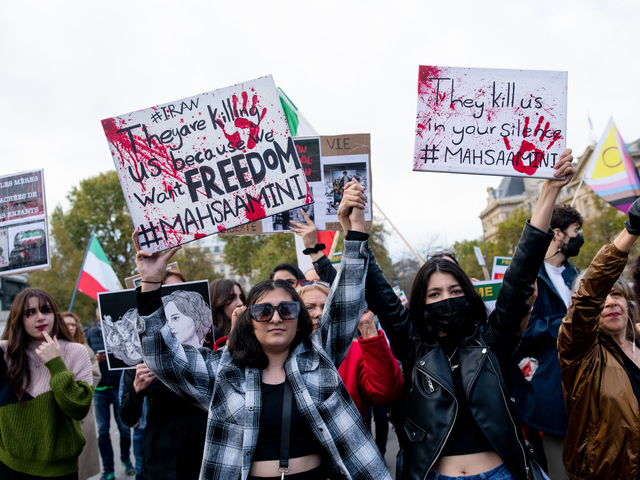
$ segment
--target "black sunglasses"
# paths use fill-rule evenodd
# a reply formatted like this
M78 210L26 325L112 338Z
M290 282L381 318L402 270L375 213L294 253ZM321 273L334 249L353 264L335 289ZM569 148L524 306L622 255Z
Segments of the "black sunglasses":
M279 315L282 320L292 320L297 319L300 311L300 304L296 301L285 301L276 306L274 306L268 303L258 304L251 305L251 312L255 321L260 322L266 322L271 321L276 310L278 311Z
M443 251L438 251L430 253L427 256L427 261L432 260L430 259L437 258L448 257L455 261L457 263L458 263L456 258L455 257L455 252L454 252L450 250L441 250Z

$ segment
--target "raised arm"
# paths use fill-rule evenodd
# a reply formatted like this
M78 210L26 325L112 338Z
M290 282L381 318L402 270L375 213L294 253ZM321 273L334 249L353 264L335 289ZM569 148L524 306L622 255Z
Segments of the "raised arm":
M558 347L563 376L570 373L571 367L577 363L593 344L598 334L600 316L604 303L614 284L622 273L627 262L629 252L640 234L640 198L633 203L629 211L629 217L625 222L625 228L611 244L606 245L597 253L572 297L568 312L561 325L558 337Z
M306 249L312 249L318 244L317 231L317 227L303 209L299 210L305 220L305 224L293 221L289 222L294 226L289 228L296 234L300 236ZM322 281L332 284L338 274L327 256L321 251L309 253L316 272Z
M344 230L347 234L344 241L342 261L336 278L329 293L324 311L318 323L318 331L313 335L319 335L325 352L331 357L337 368L342 363L349 349L358 323L366 308L365 293L365 282L369 259L368 236L365 232L364 211L365 206L363 188L356 182L352 182L346 188L338 212L338 216Z
M205 410L209 408L213 391L214 379L220 352L213 352L207 348L196 348L178 343L167 324L160 292L161 281L170 259L181 247L176 247L165 252L153 254L139 249L137 230L133 234L134 245L137 251L136 262L141 278L141 290L137 293L138 315L138 332L140 337L144 362L153 373L166 385L176 393L189 400Z
M549 230L553 210L560 191L574 176L575 168L572 164L571 150L566 149L555 166L555 177L565 177L561 180L546 179L543 184L539 198L530 221L526 224L510 265L505 274L495 307L490 317L489 325L496 341L506 353L512 354L517 347L521 337L523 319L529 315L530 309L529 298L534 294L534 283L553 235Z

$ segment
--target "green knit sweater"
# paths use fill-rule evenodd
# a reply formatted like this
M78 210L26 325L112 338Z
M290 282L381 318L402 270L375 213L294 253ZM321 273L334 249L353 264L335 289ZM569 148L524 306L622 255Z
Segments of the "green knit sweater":
M24 403L20 405L6 380L6 357L0 354L0 461L15 471L32 475L47 477L66 475L78 471L78 457L84 447L85 441L79 421L85 417L89 411L93 395L90 360L86 349L82 344L60 341L62 355L49 361L43 366L35 354L28 353L32 379ZM0 342L0 347L6 352L6 342Z

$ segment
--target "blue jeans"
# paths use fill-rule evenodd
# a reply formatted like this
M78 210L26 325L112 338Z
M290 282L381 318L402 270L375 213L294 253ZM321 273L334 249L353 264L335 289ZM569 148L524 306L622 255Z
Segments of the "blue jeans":
M104 472L114 472L114 455L109 432L111 419L109 406L113 405L114 413L120 435L120 455L121 461L130 461L131 433L131 429L124 424L120 418L120 405L118 393L118 388L103 390L96 390L94 393L94 401L96 421L98 430L98 444L103 465Z
M479 474L473 475L452 477L440 474L432 470L428 473L427 480L513 480L513 477L505 465L501 464L493 469Z

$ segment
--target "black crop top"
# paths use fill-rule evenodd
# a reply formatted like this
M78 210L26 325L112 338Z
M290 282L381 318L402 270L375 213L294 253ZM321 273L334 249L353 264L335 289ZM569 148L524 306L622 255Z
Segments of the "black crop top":
M454 383L454 390L458 406L457 416L452 430L448 439L442 451L441 456L459 455L490 451L494 450L491 444L478 425L473 416L465 394L461 376L461 368L458 367L453 370L452 375ZM439 342L444 350L447 357L452 357L450 362L454 365L459 364L459 347L457 342L451 337L440 337Z
M262 383L262 410L259 433L255 452L252 461L279 460L280 456L281 429L282 419L282 407L285 382L275 385ZM299 414L294 397L292 401L290 447L289 458L296 458L322 452L322 447L314 436L305 418Z

